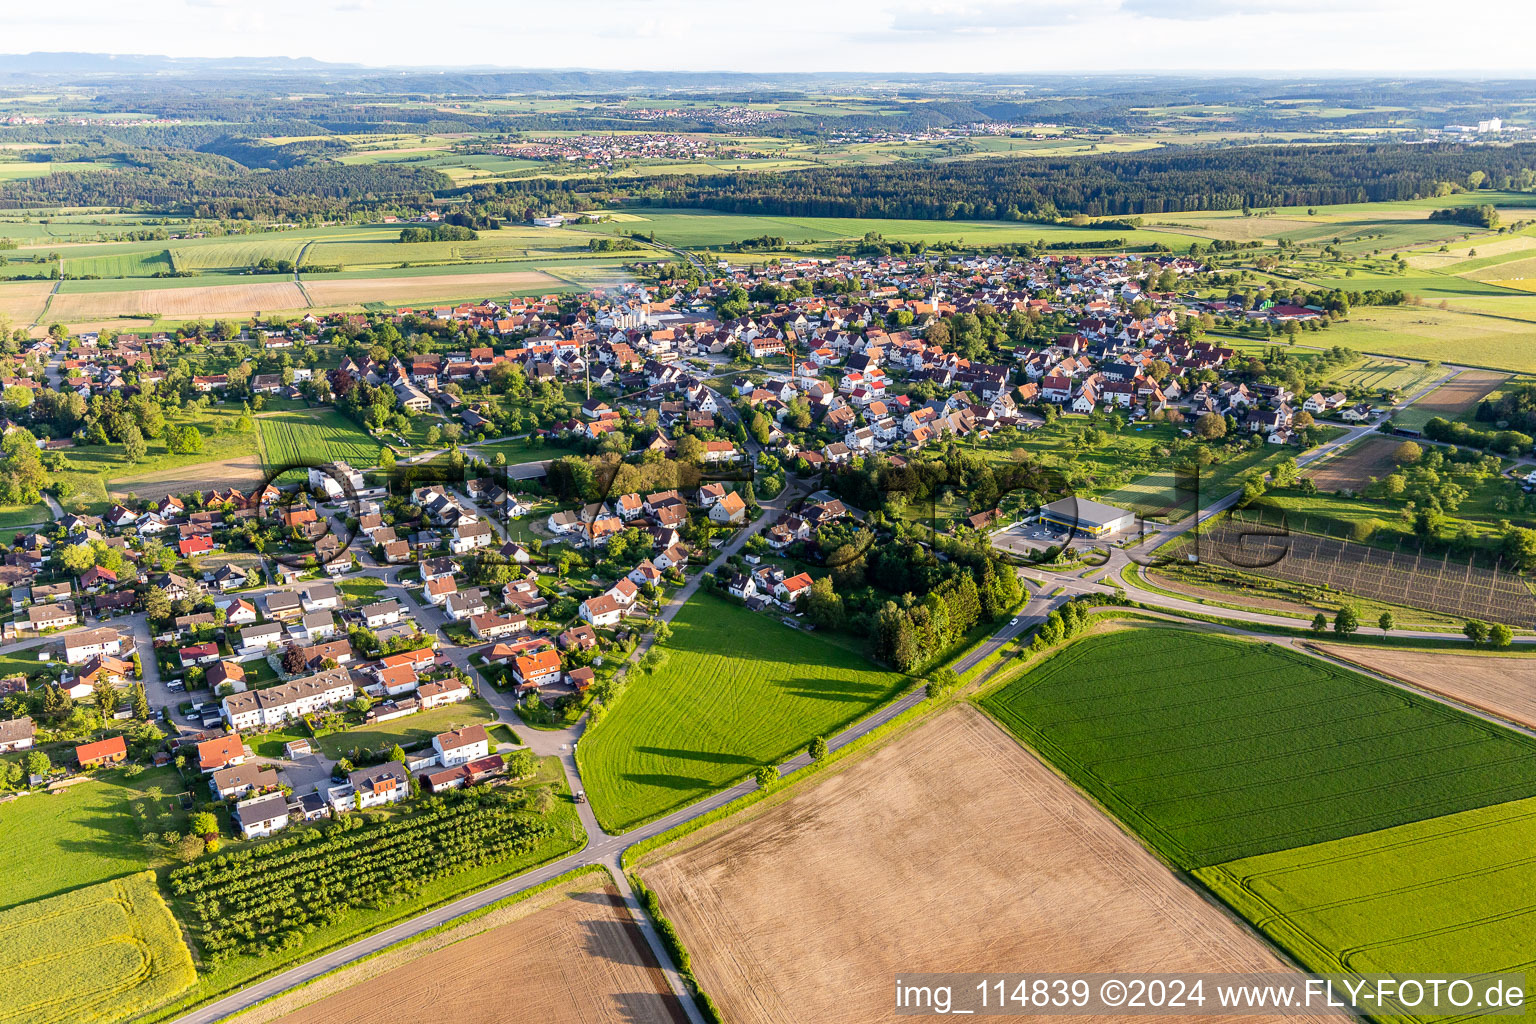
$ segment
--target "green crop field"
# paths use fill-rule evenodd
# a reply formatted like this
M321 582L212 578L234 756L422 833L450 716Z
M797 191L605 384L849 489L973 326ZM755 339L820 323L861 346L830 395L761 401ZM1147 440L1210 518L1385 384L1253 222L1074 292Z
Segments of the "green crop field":
M0 908L7 908L155 866L149 848L142 842L140 828L155 832L182 828L184 818L172 798L184 789L173 769L154 769L129 780L117 772L77 784L56 795L33 795L7 803L0 815L0 870L7 881L0 889ZM7 671L32 671L38 666L36 662L7 666ZM146 795L158 787L162 796Z
M0 975L8 979L3 1019L9 1024L115 1024L157 1007L189 988L195 980L193 962L174 920L157 889L154 872L142 872L0 912Z
M162 246L156 249L79 258L70 253L63 259L64 273L76 276L90 276L102 278L141 278L150 277L157 273L167 273L174 270L170 255Z
M1084 639L984 700L984 706L1175 864L1188 869L1324 841L1527 796L1536 788L1536 741L1406 691L1273 645L1175 629L1132 629Z
M1303 968L1314 973L1407 974L1446 971L1466 974L1529 970L1536 965L1536 866L1530 854L1536 839L1536 799L1525 799L1438 817L1324 843L1252 857L1195 871L1196 877L1298 960ZM1419 1018L1372 1015L1376 1020L1416 1020Z
M251 240L231 241L207 245L173 244L170 253L178 270L204 271L213 270L239 270L255 265L260 259L268 257L281 260L297 260L308 239L294 235L278 235Z
M341 459L358 469L374 466L379 462L381 446L341 413L331 409L284 412L258 416L256 421L262 459L267 467L319 465Z
M1341 368L1329 377L1329 383L1340 389L1363 388L1371 391L1394 390L1406 395L1434 376L1424 365L1372 357L1347 368Z
M579 745L582 771L595 812L606 828L622 830L695 801L749 775L760 765L779 762L818 736L832 733L896 696L908 682L904 677L873 665L860 653L820 634L800 634L774 620L702 593L690 599L673 622L674 639L665 645L666 661L651 674L634 672L623 695L598 723L590 727Z

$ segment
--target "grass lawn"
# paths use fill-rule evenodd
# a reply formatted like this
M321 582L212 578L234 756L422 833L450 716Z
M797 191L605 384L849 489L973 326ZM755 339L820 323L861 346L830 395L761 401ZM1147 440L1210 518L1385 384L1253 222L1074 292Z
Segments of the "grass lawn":
M325 736L313 742L330 758L335 760L356 747L387 748L396 743L408 748L418 744L429 744L434 735L478 723L490 724L497 720L496 712L483 700L472 698L464 702L431 709L403 718L368 726L364 726Z
M674 639L666 645L667 659L652 674L634 671L622 696L600 721L590 727L579 746L582 770L597 817L610 829L625 829L687 804L750 775L758 766L782 761L818 735L831 734L897 695L908 683L905 677L872 664L858 651L824 635L799 633L766 616L757 614L702 593L689 600L672 624Z
M204 440L198 453L170 453L162 439L148 441L146 459L130 464L123 455L123 445L82 446L63 450L66 468L49 476L68 484L71 493L60 502L69 511L82 504L93 513L104 512L109 503L105 484L119 480L127 481L159 472L250 455L253 441L251 433L239 431L237 421L242 412L240 405L212 405L206 410L169 416L167 421L179 426L193 425L201 431Z
M516 745L521 745L523 741L509 725L503 723L488 727L487 732L493 747L498 744L505 743Z
M381 445L345 416L333 409L313 409L259 415L256 420L261 457L268 469L292 466L315 466L338 460L345 461L358 470L378 464Z
M983 700L982 705L1175 864L1189 869L1347 836L1527 796L1536 784L1536 741L1424 698L1279 647L1189 630L1131 629L1084 639Z
M534 444L526 439L501 441L470 447L465 450L489 463L493 462L497 454L504 454L507 465L513 465L557 458L570 453L568 449L542 443Z
M44 645L0 655L0 678L16 675L46 674L46 665L38 660L37 653Z
M1314 973L1407 974L1442 970L1449 964L1462 973L1527 971L1536 945L1536 865L1529 854L1536 841L1536 799L1525 799L1438 817L1324 843L1257 856L1198 870L1195 876L1293 956L1303 968ZM1371 1014L1377 1020L1417 1020L1421 1018Z
M388 588L382 580L371 577L359 576L335 580L337 587L349 605L356 606L377 601L381 592Z
M141 840L140 819L148 832L179 828L182 815L171 798L185 789L174 771L168 768L148 770L131 780L118 771L67 788L59 794L34 793L0 805L0 870L7 882L0 890L0 910L153 867L154 853ZM157 785L165 796L152 803L144 794Z
M51 524L51 512L46 504L40 502L32 505L0 505L0 532L21 530L28 527Z

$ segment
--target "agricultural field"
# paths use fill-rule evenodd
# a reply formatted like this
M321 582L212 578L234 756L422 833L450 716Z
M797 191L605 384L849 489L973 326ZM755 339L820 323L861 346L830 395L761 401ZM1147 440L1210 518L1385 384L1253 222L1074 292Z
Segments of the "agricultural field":
M47 322L67 323L127 315L154 315L163 317L191 319L301 309L309 305L303 293L291 279L264 280L259 283L228 285L201 285L194 279L174 279L192 283L182 286L112 291L73 291L62 288L48 308ZM77 282L82 285L99 284L103 282Z
M1536 945L1536 868L1529 853L1536 838L1536 800L1527 799L1487 806L1309 846L1265 854L1198 870L1195 876L1313 973L1404 974L1440 971L1470 974L1529 970ZM1374 1020L1420 1021L1417 1015L1372 1014Z
M399 278L387 274L358 278L336 278L330 275L305 277L304 288L311 302L317 306L349 306L375 302L397 304L519 294L539 294L567 289L562 281L541 270L524 269L473 273L418 274Z
M50 281L0 282L0 317L10 321L13 326L26 326L40 317L55 283Z
M7 881L0 893L0 909L6 909L154 867L154 857L141 838L142 832L180 829L183 816L173 798L185 789L173 769L154 769L130 780L115 772L72 785L57 794L27 796L5 804L0 817L0 867ZM3 665L5 671L35 671L39 665L35 661Z
M1469 410L1475 408L1482 399L1495 390L1507 379L1507 375L1475 370L1465 370L1446 383L1422 396L1406 409L1394 415L1394 422L1401 427L1421 428L1430 419L1438 416L1450 420L1456 420Z
M305 238L290 235L279 235L201 245L171 243L169 252L176 269L198 272L221 270L242 270L255 265L264 258L296 261L307 243Z
M8 1024L117 1024L161 1005L193 985L194 967L185 943L158 890L154 873L145 871L0 912L0 974L10 980L4 1009L0 1014Z
M377 1020L382 1005L400 1020L472 1020L495 1024L532 1020L573 1020L591 1024L685 1024L687 1017L614 886L590 876L570 882L325 977L241 1015L248 1024L366 1024ZM515 977L516 997L508 999L502 986Z
M69 255L62 261L64 273L77 277L90 276L104 278L138 278L151 277L157 273L170 273L174 268L169 251L163 248L136 252L79 258Z
M1398 680L1536 730L1536 660L1527 657L1460 654L1437 651L1417 651L1397 648L1346 647L1317 645L1326 654L1355 664L1369 671Z
M321 465L338 460L345 461L357 469L375 466L379 462L381 445L364 432L352 421L336 410L327 408L283 412L257 415L255 422L261 457L267 469Z
M666 659L651 672L631 672L625 691L601 720L589 727L579 747L582 772L595 813L609 830L624 830L690 803L750 775L759 765L777 763L818 735L829 735L896 696L910 681L872 664L858 651L824 635L793 633L779 622L703 593L691 598L671 624L675 638L660 648Z
M1177 629L1140 628L1085 638L984 700L984 707L1176 865L1196 868L1524 797L1536 782L1536 741L1413 694L1275 645Z
M783 237L788 245L809 243L816 252L828 248L815 243L858 240L871 231L893 241L936 243L962 240L970 245L1011 244L1041 241L1095 241L1122 238L1127 246L1144 246L1159 242L1181 249L1201 238L1170 231L1142 229L1131 230L998 221L947 221L868 218L833 218L738 215L691 209L629 208L622 220L614 217L577 230L620 235L654 233L659 241L685 247L722 247L741 240L766 235ZM742 254L741 261L762 261L762 254Z
M1390 390L1407 396L1435 375L1422 363L1413 363L1377 358L1368 358L1361 363L1336 371L1329 379L1330 384L1341 390L1364 389L1374 393Z
M665 848L638 868L689 949L693 969L727 1020L749 1024L803 1020L880 1021L890 1017L891 978L902 972L995 970L998 963L1025 964L1041 972L1146 971L1286 971L1277 957L1158 861L1070 786L973 709L961 706L919 727L782 803L706 834L671 856Z
M107 485L107 495L115 501L131 494L141 499L159 498L169 494L179 495L199 491L236 489L250 491L265 481L266 477L260 457L254 454L212 462L203 462L112 480Z
M1380 478L1389 474L1396 466L1392 459L1392 454L1402 440L1378 435L1368 435L1334 455L1308 468L1305 473L1321 491L1347 490L1357 492L1363 489L1373 477Z
M1507 293L1502 296L1483 296L1451 301L1447 310L1427 306L1363 307L1352 309L1347 320L1334 324L1326 334L1330 343L1343 345L1368 353L1521 372L1536 372L1536 354L1531 343L1536 334L1536 300ZM1367 285L1356 283L1348 287L1360 288Z

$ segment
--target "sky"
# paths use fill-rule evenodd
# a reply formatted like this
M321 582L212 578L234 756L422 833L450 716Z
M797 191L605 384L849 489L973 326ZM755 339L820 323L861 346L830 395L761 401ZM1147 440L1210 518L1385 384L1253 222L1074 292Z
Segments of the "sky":
M1471 19L1461 19L1444 3L1425 0L840 0L478 0L83 0L43 4L7 0L0 48L7 52L74 51L216 57L286 56L377 65L490 65L511 68L585 68L665 70L989 72L993 73L1159 71L1306 73L1362 71L1422 75L1444 72L1536 76L1536 53L1525 42L1536 27L1536 4L1528 0L1480 0Z

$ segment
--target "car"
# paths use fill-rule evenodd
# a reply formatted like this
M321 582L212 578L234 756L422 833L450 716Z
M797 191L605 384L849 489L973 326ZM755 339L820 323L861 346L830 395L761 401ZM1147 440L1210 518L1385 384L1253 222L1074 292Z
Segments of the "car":
M1010 621L1010 626L1017 626L1019 623L1019 618L1015 617Z

